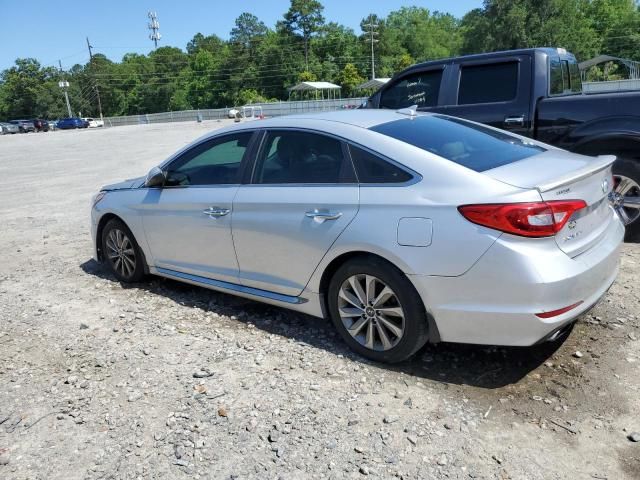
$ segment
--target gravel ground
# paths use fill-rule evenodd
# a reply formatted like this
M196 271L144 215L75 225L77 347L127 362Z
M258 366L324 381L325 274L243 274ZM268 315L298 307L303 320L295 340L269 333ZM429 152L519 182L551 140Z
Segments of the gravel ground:
M359 478L640 479L640 441L640 389L640 269L640 244L624 245L620 276L603 301L581 320L565 342L524 349L450 345L428 346L411 361L391 367L368 362L352 354L338 338L329 322L159 278L134 286L121 285L90 258L89 200L100 185L142 174L173 151L220 123L215 122L0 136L0 479L194 479Z

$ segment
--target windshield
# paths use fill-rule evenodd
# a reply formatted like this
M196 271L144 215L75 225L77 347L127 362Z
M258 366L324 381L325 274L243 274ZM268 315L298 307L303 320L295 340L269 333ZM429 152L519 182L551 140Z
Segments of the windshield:
M372 130L415 146L478 172L484 171L514 162L546 151L542 147L523 141L517 137L460 119L441 115L426 115L416 117L397 120L371 127Z

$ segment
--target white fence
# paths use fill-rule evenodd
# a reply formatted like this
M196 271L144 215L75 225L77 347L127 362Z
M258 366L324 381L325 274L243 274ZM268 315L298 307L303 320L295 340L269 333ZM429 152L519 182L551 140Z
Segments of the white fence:
M626 80L609 81L591 82L583 82L583 91L586 93L592 93L607 92L631 90L640 90L640 79L628 79Z
M229 107L219 109L202 109L126 116L104 117L105 126L117 126L158 123L179 122L203 120L215 120L228 118ZM263 116L271 117L291 114L337 110L344 108L356 108L366 101L366 97L337 99L327 100L297 101L270 103L252 104L252 106L261 106Z

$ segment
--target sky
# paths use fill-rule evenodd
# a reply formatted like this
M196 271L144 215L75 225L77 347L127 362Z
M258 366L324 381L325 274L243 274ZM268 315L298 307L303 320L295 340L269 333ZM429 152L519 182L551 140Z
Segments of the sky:
M243 12L251 12L272 28L289 8L290 0L238 0L232 1L208 0L96 0L0 0L0 71L12 66L16 58L33 57L45 65L57 65L60 59L65 70L77 63L85 63L89 57L86 42L88 36L95 53L101 53L118 62L126 52L147 53L154 48L147 27L149 10L157 12L162 38L158 46L174 46L184 49L195 33L214 34L227 39L236 18ZM481 6L483 0L320 0L325 7L324 14L326 21L334 21L352 28L358 33L361 19L370 13L386 16L390 12L404 6L417 6L449 13L459 18L470 10Z

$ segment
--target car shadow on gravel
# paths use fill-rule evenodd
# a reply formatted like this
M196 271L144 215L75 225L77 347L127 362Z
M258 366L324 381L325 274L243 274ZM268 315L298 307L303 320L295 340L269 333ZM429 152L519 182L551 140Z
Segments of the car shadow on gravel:
M532 347L498 347L447 343L428 344L410 360L392 365L378 363L367 360L351 351L340 339L330 321L254 301L159 277L152 277L146 282L131 284L119 283L125 289L137 289L168 298L187 308L195 308L233 318L238 322L254 325L265 332L283 336L358 362L432 381L446 385L467 385L487 389L495 389L516 383L542 364L561 346L566 336L557 341L539 344ZM117 283L117 279L93 259L79 265L85 273Z

